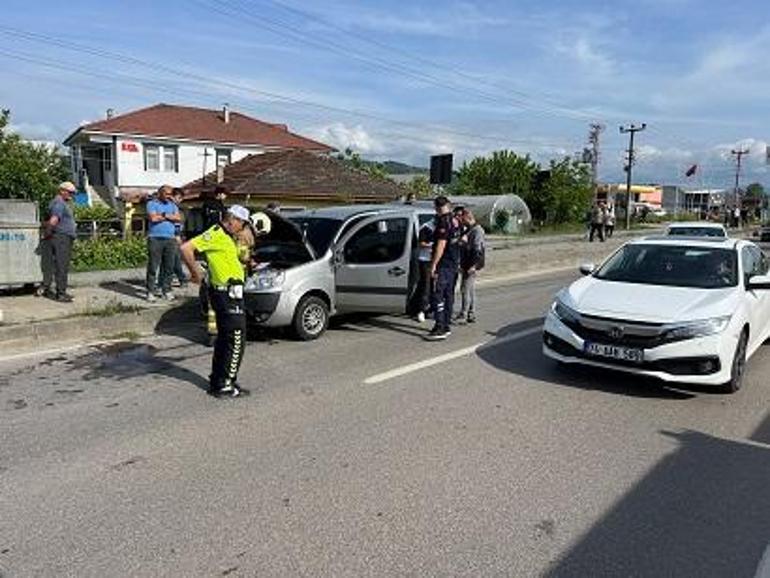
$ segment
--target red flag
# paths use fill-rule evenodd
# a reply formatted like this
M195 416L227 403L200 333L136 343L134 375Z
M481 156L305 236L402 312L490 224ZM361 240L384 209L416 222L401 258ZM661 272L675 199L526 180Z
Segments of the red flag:
M698 166L697 164L694 164L687 170L685 174L687 177L691 177L696 173Z

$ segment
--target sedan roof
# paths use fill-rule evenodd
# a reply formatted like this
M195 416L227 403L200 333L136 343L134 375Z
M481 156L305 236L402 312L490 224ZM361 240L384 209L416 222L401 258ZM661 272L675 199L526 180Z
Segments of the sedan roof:
M725 229L724 225L720 223L709 222L699 221L690 221L686 222L678 222L669 224L668 227L669 229L674 228L702 228Z
M633 244L679 245L717 247L732 249L736 247L741 240L727 237L682 236L672 236L664 235L662 236L655 236L633 239L628 243Z

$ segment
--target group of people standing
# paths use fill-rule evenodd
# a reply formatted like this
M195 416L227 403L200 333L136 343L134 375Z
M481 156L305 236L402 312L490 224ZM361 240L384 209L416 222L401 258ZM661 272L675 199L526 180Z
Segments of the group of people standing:
M604 242L604 240L613 236L616 219L615 210L613 206L607 204L603 201L597 201L592 207L588 214L588 238L589 242L594 242L594 237L598 234L599 242Z
M453 323L474 323L476 319L476 281L478 273L485 266L485 238L484 231L471 210L463 207L454 208L446 196L438 196L434 202L436 216L434 220L423 225L419 232L419 255L418 305L417 320L423 323L432 312L436 324L426 336L426 340L437 341L450 337ZM457 315L453 316L457 279L461 279L461 307Z

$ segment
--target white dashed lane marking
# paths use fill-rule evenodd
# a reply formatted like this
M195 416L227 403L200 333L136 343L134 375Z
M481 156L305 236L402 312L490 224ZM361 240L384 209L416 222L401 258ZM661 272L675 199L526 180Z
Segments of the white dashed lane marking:
M377 384L428 368L443 363L472 354L482 348L502 345L514 341L521 339L542 331L542 325L524 330L489 341L477 343L477 344L414 363L389 371L372 376L364 380L364 384L369 385Z

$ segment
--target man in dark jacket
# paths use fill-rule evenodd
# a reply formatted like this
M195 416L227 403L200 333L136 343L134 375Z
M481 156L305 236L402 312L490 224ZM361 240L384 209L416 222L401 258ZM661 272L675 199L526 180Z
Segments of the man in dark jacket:
M451 333L450 325L454 300L454 292L459 264L459 246L460 224L452 214L450 201L444 196L438 196L434 202L436 213L436 224L434 232L431 265L431 276L433 280L432 305L435 317L435 325L425 339L432 341L445 340Z
M485 234L483 229L476 220L471 210L465 209L462 214L461 221L466 231L464 247L461 258L461 293L462 297L461 306L462 307L456 319L470 323L476 323L476 281L478 272L485 266Z

